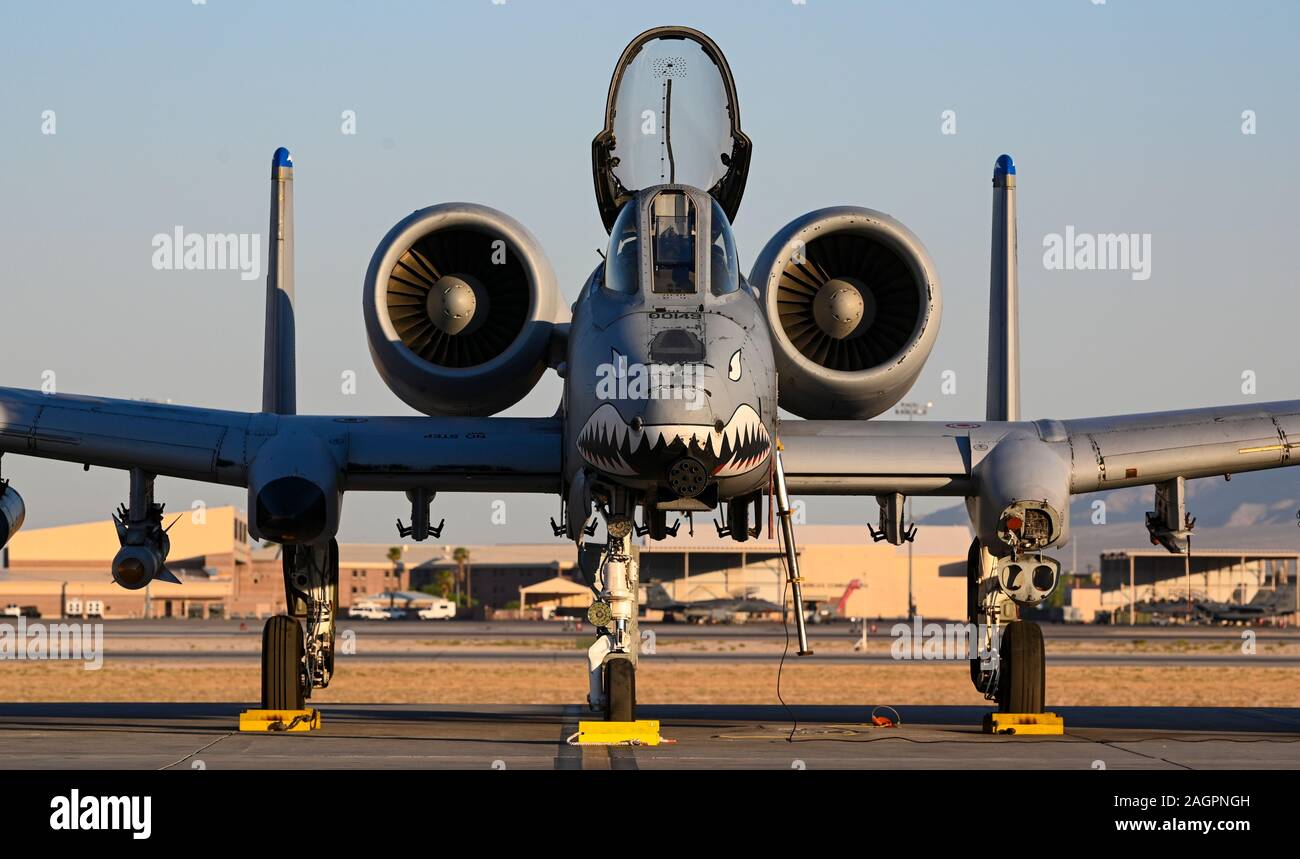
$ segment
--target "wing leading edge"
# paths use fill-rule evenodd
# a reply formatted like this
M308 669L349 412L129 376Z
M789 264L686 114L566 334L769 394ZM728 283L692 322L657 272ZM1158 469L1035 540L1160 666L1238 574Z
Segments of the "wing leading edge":
M107 398L44 394L34 391L0 387L0 452L120 469L139 468L152 474L247 487L250 469L264 445L275 437L304 435L324 442L339 467L339 488L351 491L424 489L448 491L559 492L562 432L558 418L472 418L307 416L236 412Z
M801 494L877 495L895 492L914 495L971 496L978 493L977 466L1005 439L1036 440L1052 449L1069 464L1071 494L1164 482L1177 477L1197 478L1300 464L1300 399L1261 404L1058 421L1044 420L1029 422L782 421L780 435L790 492Z

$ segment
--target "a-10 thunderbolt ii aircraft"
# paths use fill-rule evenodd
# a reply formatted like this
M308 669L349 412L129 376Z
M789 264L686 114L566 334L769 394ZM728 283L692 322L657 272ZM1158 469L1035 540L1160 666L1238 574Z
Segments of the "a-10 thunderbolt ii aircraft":
M411 502L410 537L439 536L429 513L436 494L466 490L558 495L558 531L578 542L595 598L588 616L598 631L589 656L590 704L618 721L634 718L638 573L634 536L671 537L683 516L710 515L721 532L744 542L776 511L802 653L807 652L790 495L871 496L877 537L899 545L914 532L903 516L906 495L964 497L976 532L968 559L970 619L1000 633L1000 660L972 661L972 680L1006 712L1040 712L1045 694L1042 632L1017 613L1046 599L1058 585L1060 565L1046 553L1066 541L1070 495L1144 484L1155 486L1150 536L1173 552L1187 551L1184 480L1295 464L1300 458L1300 401L1075 420L1021 420L1019 404L1014 164L1004 155L994 167L987 415L966 421L878 421L915 383L938 336L942 302L938 275L921 241L895 219L874 210L843 205L802 214L771 238L743 278L732 233L751 158L729 66L715 42L695 30L670 26L642 33L625 48L611 80L603 128L592 143L596 200L610 237L607 254L566 309L542 248L520 222L482 205L445 202L406 216L381 240L365 276L363 309L373 361L384 380L421 417L305 416L295 410L292 163L283 149L273 159L263 402L252 414L0 388L0 451L129 470L129 499L117 516L121 544L111 575L127 589L169 576L162 508L152 492L157 474L248 488L249 533L281 544L289 613L266 622L262 662L264 707L294 708L331 678L338 607L337 529L344 492L399 491ZM541 418L491 417L521 399L550 368L565 381L557 413ZM0 504L5 539L22 524L22 501L6 486Z

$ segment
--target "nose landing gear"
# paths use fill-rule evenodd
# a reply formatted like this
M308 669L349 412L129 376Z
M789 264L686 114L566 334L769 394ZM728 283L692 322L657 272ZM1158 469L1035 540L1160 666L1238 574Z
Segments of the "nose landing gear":
M996 702L1001 713L1020 714L1039 714L1045 711L1045 648L1041 629L1037 623L1019 619L1019 610L1000 582L998 561L977 540L972 543L968 556L968 620L979 632L977 639L985 653L996 658L971 658L971 676L974 686L988 699Z
M608 721L635 722L636 700L635 674L640 641L637 620L639 597L639 563L632 539L635 524L630 511L626 513L608 515L606 519L607 543L597 573L599 597L588 612L588 620L598 629L598 637L588 650L589 686L588 702L593 711L603 711Z

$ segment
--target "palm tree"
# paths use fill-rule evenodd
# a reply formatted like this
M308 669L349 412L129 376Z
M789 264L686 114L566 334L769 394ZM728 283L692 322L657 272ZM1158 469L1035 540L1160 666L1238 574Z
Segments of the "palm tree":
M448 570L438 570L435 575L432 590L444 599L450 599L455 587L454 574Z
M388 549L387 554L387 559L394 565L394 584L389 587L390 599L390 609L394 608L395 602L395 590L400 581L401 558L403 553L401 547L393 546Z
M452 556L457 564L457 602L459 605L460 597L460 581L466 580L466 606L471 608L472 604L469 583L467 576L467 567L470 556L469 550L463 547L456 547L453 551Z

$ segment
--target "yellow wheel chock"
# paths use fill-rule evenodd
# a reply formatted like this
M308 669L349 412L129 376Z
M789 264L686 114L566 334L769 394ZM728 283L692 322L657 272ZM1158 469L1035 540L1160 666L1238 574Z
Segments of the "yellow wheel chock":
M572 745L639 745L656 746L664 742L660 733L660 724L658 720L638 720L631 722L609 721L579 721L579 731L569 740Z
M239 728L240 732L305 732L318 729L321 724L320 711L315 709L293 710L277 710L251 709L240 713Z
M1053 713L1019 714L1001 713L986 713L983 722L983 733L1009 735L1062 735L1064 731L1063 718Z

